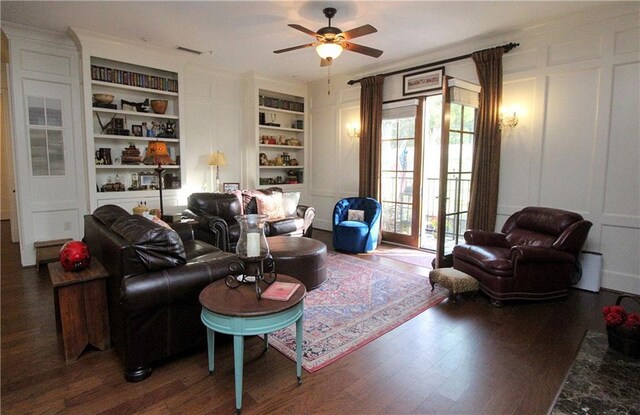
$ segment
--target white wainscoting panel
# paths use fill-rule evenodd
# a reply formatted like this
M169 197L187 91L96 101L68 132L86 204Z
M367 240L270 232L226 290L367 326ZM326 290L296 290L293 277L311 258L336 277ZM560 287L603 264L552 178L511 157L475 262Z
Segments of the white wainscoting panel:
M337 136L341 138L339 143L340 149L338 160L339 167L336 177L336 190L342 193L347 193L351 195L357 195L359 187L359 144L360 138L356 137L350 138L347 133L347 125L354 122L359 123L359 107L352 107L344 108L340 110L339 120L340 130Z
M590 59L602 57L603 39L601 35L596 35L568 41L551 45L548 49L548 65L550 66Z
M640 27L634 28L616 32L615 35L615 46L614 48L615 54L622 54L630 52L636 52L640 51Z
M547 79L547 90L545 114L545 124L543 142L540 194L540 203L544 206L551 206L583 213L589 212L591 188L590 178L596 127L600 70L595 68L586 70L549 75Z
M21 68L24 70L37 72L47 74L66 76L71 76L71 63L69 58L67 57L27 50L23 50L20 55L21 59Z
M311 177L312 193L316 191L331 190L335 191L338 186L339 176L339 169L337 157L338 151L336 140L336 125L337 119L335 111L333 107L328 107L314 111L310 117L312 121L312 145L313 165L323 167L311 170Z
M640 252L637 250L640 245L640 229L636 228L603 225L602 230L602 252L604 261L603 270L603 286L612 288L616 290L635 293L640 295Z
M512 207L514 211L519 207L526 206L530 198L528 185L531 174L531 157L533 142L533 125L535 102L536 78L525 78L512 81L505 81L503 89L503 106L517 106L519 122L516 128L506 128L502 130L502 140L500 164L500 177L499 206L507 206Z
M640 218L640 115L640 64L636 62L630 64L615 66L613 70L613 87L611 116L605 192L605 203L604 210L606 214L635 216Z

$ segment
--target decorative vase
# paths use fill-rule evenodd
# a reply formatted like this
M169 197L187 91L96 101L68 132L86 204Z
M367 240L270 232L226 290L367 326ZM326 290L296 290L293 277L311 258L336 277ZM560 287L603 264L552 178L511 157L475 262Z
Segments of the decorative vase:
M167 108L168 104L168 100L160 99L162 100L152 100L150 101L151 107L154 112L155 113L160 114L164 114Z

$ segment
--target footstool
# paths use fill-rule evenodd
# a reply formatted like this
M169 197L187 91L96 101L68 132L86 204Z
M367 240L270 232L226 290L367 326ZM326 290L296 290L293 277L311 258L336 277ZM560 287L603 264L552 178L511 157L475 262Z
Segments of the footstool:
M429 276L430 283L432 287L432 292L436 283L450 290L450 298L455 302L457 293L470 292L474 292L479 290L479 282L475 279L467 274L453 268L441 268L430 271Z
M269 245L269 249L275 263L277 273L289 275L301 281L305 286L307 290L312 290L320 286L327 278L326 262L327 248L325 244L317 240L305 237L281 236L274 236L267 239Z

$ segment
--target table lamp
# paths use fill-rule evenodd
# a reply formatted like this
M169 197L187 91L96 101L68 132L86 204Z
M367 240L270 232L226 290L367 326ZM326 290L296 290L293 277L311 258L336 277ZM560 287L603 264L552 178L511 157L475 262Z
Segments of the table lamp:
M216 186L215 191L220 193L219 167L222 166L227 166L225 158L224 153L217 152L210 154L209 162L209 166L216 166Z

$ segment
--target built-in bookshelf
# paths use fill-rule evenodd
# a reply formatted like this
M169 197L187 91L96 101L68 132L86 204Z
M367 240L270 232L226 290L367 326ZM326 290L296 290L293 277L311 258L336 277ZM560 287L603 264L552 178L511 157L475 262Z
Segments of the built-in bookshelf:
M158 198L159 179L156 170L159 161L163 169L163 199L172 197L181 187L184 176L180 158L183 148L180 131L179 96L178 73L132 63L91 56L86 81L90 86L90 95L87 100L88 110L88 129L91 133L88 143L91 193L91 209L111 202L128 207L148 198Z
M305 131L304 127L305 114L304 97L259 88L258 105L258 135L257 139L259 148L258 169L259 186L265 187L270 186L291 187L303 185L304 181L304 167Z

